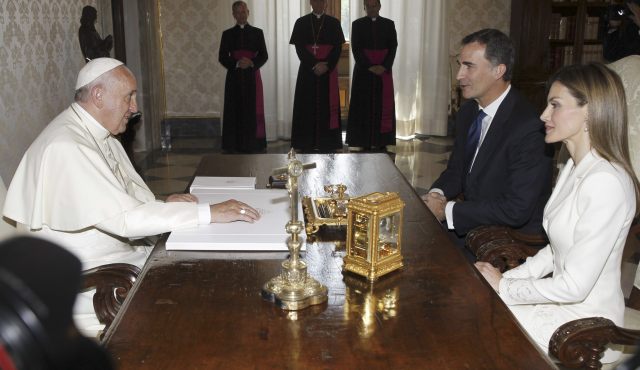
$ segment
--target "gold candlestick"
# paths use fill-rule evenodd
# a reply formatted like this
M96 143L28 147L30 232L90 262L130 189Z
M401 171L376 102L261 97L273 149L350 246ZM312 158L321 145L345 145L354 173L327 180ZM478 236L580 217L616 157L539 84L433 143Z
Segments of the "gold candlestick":
M287 167L274 170L273 175L288 173L287 187L290 198L291 219L285 226L286 231L291 235L288 240L289 258L282 262L282 270L280 274L269 281L262 287L262 295L264 299L271 301L284 310L300 310L312 305L320 304L327 301L328 289L308 274L306 263L300 259L299 253L302 245L302 241L299 235L303 227L302 221L298 220L298 179L305 169L315 168L315 163L303 165L295 156L293 148L288 154L289 162Z

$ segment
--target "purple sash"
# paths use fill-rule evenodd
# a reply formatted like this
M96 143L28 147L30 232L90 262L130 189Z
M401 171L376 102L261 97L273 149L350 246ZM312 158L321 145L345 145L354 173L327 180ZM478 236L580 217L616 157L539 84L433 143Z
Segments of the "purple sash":
M394 110L394 90L392 74L389 70L386 70L380 77L382 81L382 106L380 130L381 133L387 133L392 130L392 126ZM376 65L380 65L383 63L389 49L372 50L370 49L362 49L371 64Z
M259 69L255 69L255 82L256 90L255 94L256 106L256 138L260 139L265 138L265 126L264 105L263 88L260 71ZM234 59L239 60L244 57L251 59L253 59L258 53L250 50L234 50L231 55Z
M339 99L338 77L337 68L335 68L329 72L329 98L330 120L329 125L330 129L335 129L339 128L339 108L340 104ZM306 49L314 56L317 61L326 61L326 59L334 47L333 45L325 44L317 45L315 46L310 44L306 45Z

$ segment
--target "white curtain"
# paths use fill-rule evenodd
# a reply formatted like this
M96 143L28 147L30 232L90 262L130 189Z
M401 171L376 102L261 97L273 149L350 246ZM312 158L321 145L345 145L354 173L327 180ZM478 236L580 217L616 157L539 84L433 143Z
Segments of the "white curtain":
M289 42L295 21L302 15L308 13L309 5L309 0L288 1L281 1L247 0L247 4L251 12L249 22L254 25L264 30L266 45L269 55L269 59L261 71L264 89L265 113L267 140L271 141L282 138L289 139L291 134L291 124L295 87L299 62L295 49Z
M394 65L394 79L397 125L398 137L411 136L415 133L429 135L446 135L450 80L448 68L448 51L446 23L447 0L382 0L381 15L395 21L399 44ZM247 0L251 12L249 22L264 30L269 59L262 71L265 101L265 111L267 139L271 141L282 138L290 139L293 101L299 61L294 47L288 43L296 19L310 11L309 0ZM363 0L349 0L351 21L364 16Z
M393 69L396 108L397 130L398 137L407 137L416 134L445 136L447 132L447 123L450 82L448 50L447 25L446 18L448 2L444 0L381 0L382 7L379 15L394 20L398 36L398 47ZM350 0L350 9L352 21L365 15L362 0Z

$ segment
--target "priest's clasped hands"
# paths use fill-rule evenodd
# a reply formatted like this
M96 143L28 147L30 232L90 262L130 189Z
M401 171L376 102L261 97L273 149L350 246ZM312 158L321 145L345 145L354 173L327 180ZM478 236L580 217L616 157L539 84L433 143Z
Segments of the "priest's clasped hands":
M369 66L368 70L378 76L382 75L386 70L386 69L384 66L380 65L375 65L370 67Z
M250 68L254 66L254 64L252 60L246 57L242 57L237 63L237 67L241 69L245 69Z
M314 72L316 76L320 76L328 72L329 68L327 62L318 62L313 68L313 72Z
M225 223L237 221L243 221L253 223L260 219L260 214L253 208L245 203L232 199L231 199L220 203L210 205L211 219L211 223ZM166 202L190 202L197 203L198 201L197 197L191 194L173 194L167 197Z

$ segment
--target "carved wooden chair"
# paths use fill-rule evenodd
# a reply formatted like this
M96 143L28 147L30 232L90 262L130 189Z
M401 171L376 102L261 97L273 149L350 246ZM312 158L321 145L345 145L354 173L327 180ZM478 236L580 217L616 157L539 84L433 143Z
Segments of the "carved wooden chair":
M83 291L88 291L92 289L97 289L93 297L93 304L96 315L101 324L106 325L100 336L100 340L113 321L122 304L136 281L140 273L140 269L136 266L122 263L116 263L99 266L88 270L83 271L84 284L83 285Z

